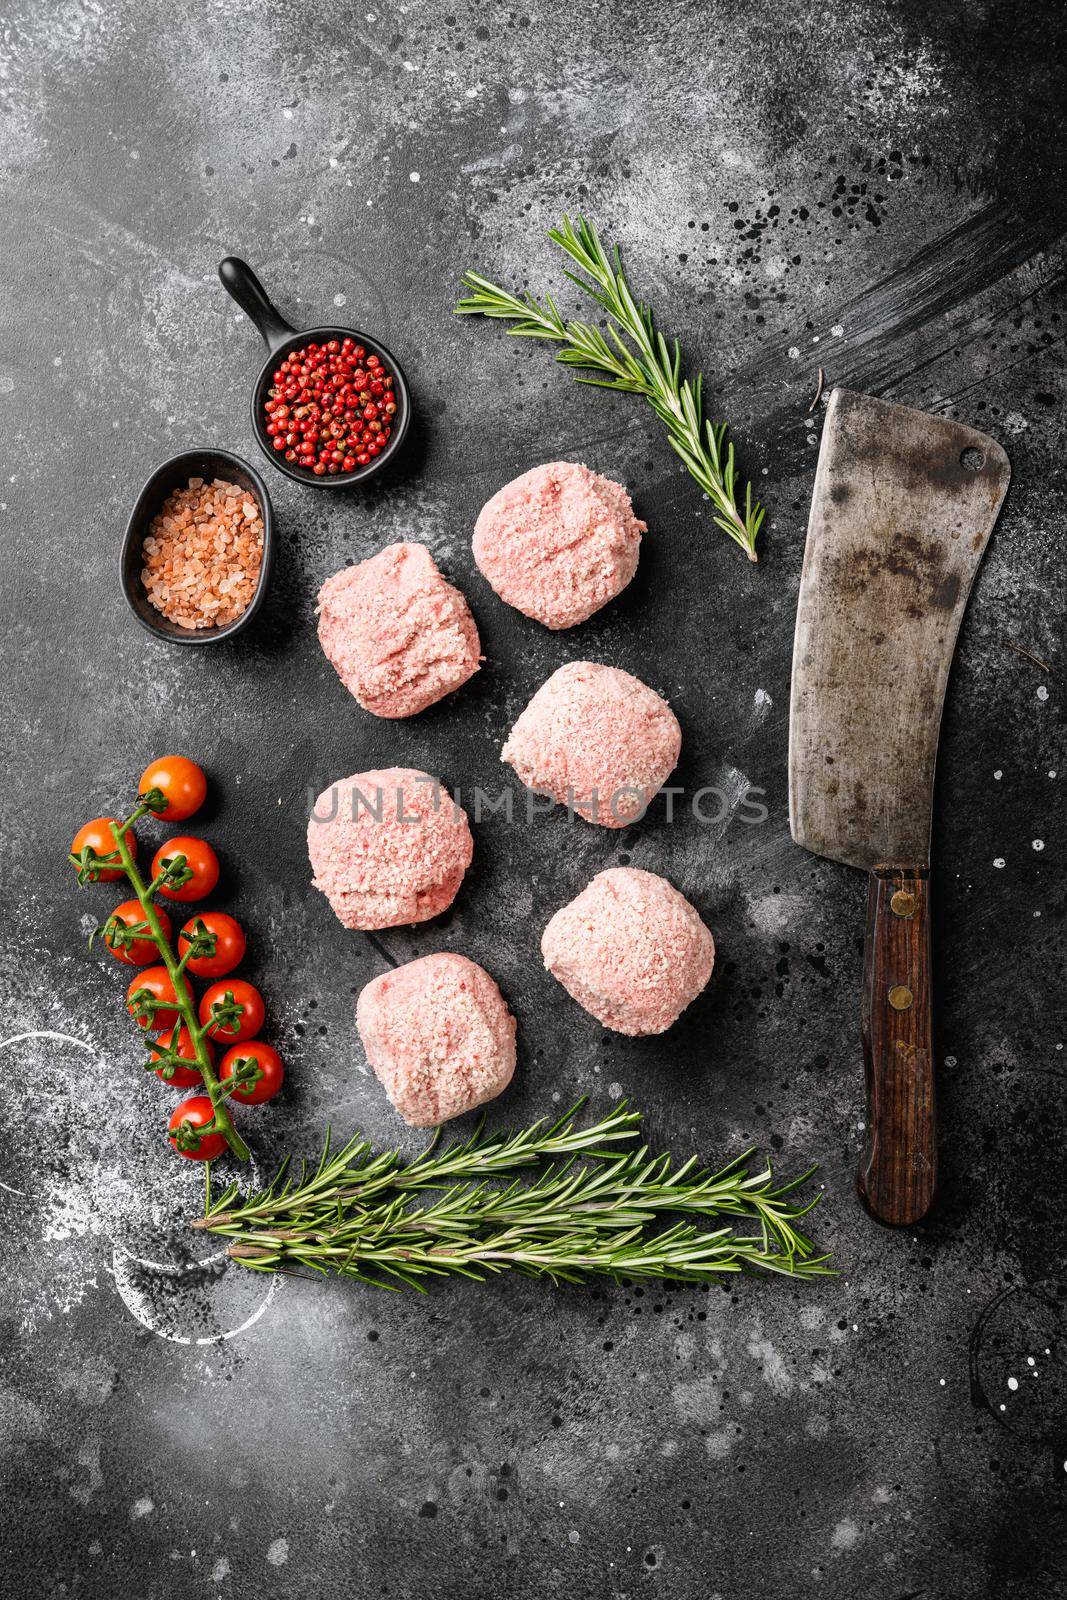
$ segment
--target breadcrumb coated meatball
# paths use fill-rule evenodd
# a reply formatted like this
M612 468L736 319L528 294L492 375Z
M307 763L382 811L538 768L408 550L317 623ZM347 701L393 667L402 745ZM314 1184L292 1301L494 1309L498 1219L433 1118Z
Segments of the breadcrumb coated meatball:
M658 1035L670 1027L707 984L715 956L713 936L691 904L665 878L636 868L612 868L599 873L574 900L557 912L545 928L541 945L545 966L578 1002L607 1028L632 1036Z
M322 648L344 684L364 709L381 718L396 719L415 715L461 686L478 670L481 657L478 632L465 598L441 574L430 551L419 543L390 544L368 560L341 570L323 584L318 597L318 633Z
M526 786L572 808L587 820L611 828L623 828L640 816L677 764L682 736L677 719L662 697L636 677L620 669L581 660L561 667L541 687L518 718L501 753Z
M585 620L625 589L636 571L644 523L635 516L629 496L624 487L578 463L553 462L531 469L503 487L483 507L474 529L473 552L477 565L501 599L552 630L568 628Z
M370 1063L396 1110L411 1127L430 1127L474 1109L499 1095L512 1079L516 1058L516 1023L495 981L481 966L456 953L438 953L410 962L375 979L362 990L357 1003L357 1026Z
M352 929L372 930L424 921L443 912L452 903L473 856L473 843L466 815L436 778L414 769L391 768L358 773L334 783L319 796L308 822L308 846L314 886L325 894L343 926Z

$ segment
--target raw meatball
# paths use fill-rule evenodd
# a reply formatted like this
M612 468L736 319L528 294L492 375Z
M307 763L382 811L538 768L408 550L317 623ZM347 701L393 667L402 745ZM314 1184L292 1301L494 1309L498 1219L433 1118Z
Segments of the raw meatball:
M587 820L612 828L622 828L640 816L676 765L681 745L681 728L666 702L639 679L620 669L589 662L573 662L557 670L536 693L514 725L501 754L526 786L572 808Z
M428 548L418 543L396 543L384 548L372 558L337 573L323 584L318 597L318 630L321 646L345 685L363 708L382 718L396 719L414 715L462 685L479 669L480 651L479 634L464 597L442 577Z
M473 537L473 554L480 569L500 598L551 629L563 629L584 621L614 597L629 583L637 568L641 535L648 526L634 515L629 495L622 486L578 463L554 462L529 470L497 492L479 514Z
M577 898L557 912L544 931L541 947L545 965L578 1003L611 1030L633 1036L659 1034L671 1026L708 983L714 960L714 940L694 908L664 877L634 868L612 868L597 874Z
M415 960L370 982L358 996L356 1023L369 1061L396 1110L411 1127L430 1127L462 1114L496 1097L511 1082L516 1060L516 1023L493 978L481 967L459 954L441 953Z
M334 783L318 797L308 824L308 851L314 875L313 884L325 894L342 924L349 929L371 930L424 921L444 911L452 903L474 852L467 816L437 780L415 769L391 768L360 773Z

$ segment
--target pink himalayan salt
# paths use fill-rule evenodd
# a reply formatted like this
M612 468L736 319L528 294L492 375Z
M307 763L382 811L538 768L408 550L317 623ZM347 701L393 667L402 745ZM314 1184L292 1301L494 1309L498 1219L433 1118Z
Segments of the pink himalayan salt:
M173 490L151 522L142 546L142 581L151 604L170 620L185 627L198 629L224 625L241 617L255 595L262 562L265 529L258 503L240 486L217 478L209 485L201 478L191 477L186 489Z

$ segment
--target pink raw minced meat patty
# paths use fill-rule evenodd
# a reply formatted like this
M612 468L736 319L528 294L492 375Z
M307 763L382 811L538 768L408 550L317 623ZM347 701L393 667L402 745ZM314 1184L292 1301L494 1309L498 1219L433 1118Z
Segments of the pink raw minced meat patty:
M498 1096L512 1079L516 1058L516 1023L492 977L480 966L458 954L440 953L412 961L371 981L358 996L356 1023L369 1061L396 1110L411 1127L430 1127L460 1115Z
M589 662L572 662L557 670L536 693L516 722L501 753L527 787L570 806L587 820L612 828L622 828L640 816L676 765L681 747L681 729L667 702L639 679L620 669Z
M574 900L555 914L546 927L540 943L545 965L577 1002L609 1029L633 1036L659 1034L671 1026L708 983L714 960L714 940L695 909L665 878L636 868L613 868L600 872Z
M318 797L308 824L308 847L314 886L325 894L343 926L352 929L372 930L424 921L443 912L453 901L473 854L473 843L466 815L437 780L415 769L393 768L362 772L334 783Z
M648 526L634 515L629 495L622 486L578 463L554 462L529 470L499 490L480 511L473 537L473 552L477 565L500 598L551 629L563 629L584 621L614 597L630 582L637 568L641 535Z
M464 597L441 575L429 550L421 544L401 542L387 546L370 559L340 571L324 583L318 596L318 633L323 650L347 688L363 708L380 717L394 719L415 715L465 683L478 669L481 651L477 629Z

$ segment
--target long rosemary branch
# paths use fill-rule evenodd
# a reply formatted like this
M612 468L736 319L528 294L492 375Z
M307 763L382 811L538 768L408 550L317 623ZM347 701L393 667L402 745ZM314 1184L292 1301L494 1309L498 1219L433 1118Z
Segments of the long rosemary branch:
M747 482L740 502L733 446L725 424L714 424L704 417L702 377L682 378L679 340L668 341L655 325L650 307L635 300L625 277L617 247L610 260L593 225L580 216L575 225L566 215L560 227L549 230L549 236L581 269L565 275L610 316L607 339L596 325L578 320L564 320L550 295L542 303L533 296L516 296L477 273L467 272L463 280L471 293L457 301L456 314L477 314L510 322L512 335L541 339L560 344L557 361L575 369L578 382L644 396L667 427L670 445L715 506L714 521L756 562L755 545L765 514Z
M463 1179L493 1177L548 1161L585 1154L612 1160L620 1155L601 1146L638 1137L642 1116L623 1101L594 1126L582 1128L576 1120L585 1100L580 1100L552 1125L542 1119L517 1133L484 1134L484 1117L467 1140L454 1142L438 1153L439 1131L426 1150L405 1167L398 1151L374 1153L370 1144L358 1135L334 1153L329 1130L321 1157L313 1170L304 1162L297 1178L292 1177L290 1158L286 1158L271 1183L257 1195L242 1198L235 1183L218 1196L204 1218L193 1219L193 1227L214 1228L232 1216L246 1221L285 1217L292 1213L359 1204L365 1209L385 1192L412 1192L441 1187Z
M791 1198L811 1174L776 1184L769 1167L750 1174L747 1152L717 1172L699 1168L694 1158L674 1169L668 1155L651 1156L645 1146L625 1153L610 1146L639 1136L640 1116L622 1104L599 1122L583 1129L574 1120L581 1103L551 1128L539 1123L517 1134L485 1136L479 1128L469 1140L402 1166L396 1153L373 1154L359 1138L292 1180L286 1168L264 1192L242 1199L232 1185L192 1225L228 1239L231 1258L257 1270L315 1269L387 1287L418 1286L424 1277L452 1274L476 1277L508 1270L575 1283L591 1276L670 1278L703 1283L723 1274L751 1270L809 1278L831 1271L797 1224L814 1206ZM548 1161L534 1180L493 1184L493 1178ZM704 1232L688 1218L722 1223Z
M301 1243L263 1239L231 1244L228 1257L256 1270L285 1271L295 1265L347 1277L381 1288L423 1288L423 1278L456 1275L477 1279L509 1270L558 1282L579 1283L594 1276L623 1279L658 1279L702 1283L748 1270L806 1279L829 1274L824 1258L802 1259L764 1249L757 1238L739 1238L726 1229L705 1233L681 1223L650 1237L637 1228L608 1235L572 1233L548 1239L516 1229L444 1241L406 1234L363 1237L356 1231L336 1229L330 1237Z

